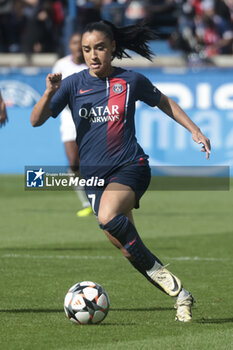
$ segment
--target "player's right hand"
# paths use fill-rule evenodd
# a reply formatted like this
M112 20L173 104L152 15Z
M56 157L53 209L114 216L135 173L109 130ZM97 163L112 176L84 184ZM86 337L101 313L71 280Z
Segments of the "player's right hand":
M46 79L46 83L47 91L50 93L55 93L60 87L60 86L62 79L62 74L60 73L49 73Z

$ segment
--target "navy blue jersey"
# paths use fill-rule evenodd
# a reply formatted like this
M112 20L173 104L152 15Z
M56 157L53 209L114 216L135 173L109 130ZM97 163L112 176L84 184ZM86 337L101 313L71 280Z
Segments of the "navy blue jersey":
M83 177L87 178L91 176L95 176L104 177L121 166L129 162L135 161L141 157L148 158L136 140L134 116L135 112L135 101L140 100L151 106L155 106L159 103L161 94L145 76L135 72L119 68L115 68L114 73L109 77L102 78L91 76L88 69L72 75L63 80L59 89L53 97L50 104L51 113L54 118L64 109L66 105L69 105L77 131L77 143L79 148L80 164L80 169Z

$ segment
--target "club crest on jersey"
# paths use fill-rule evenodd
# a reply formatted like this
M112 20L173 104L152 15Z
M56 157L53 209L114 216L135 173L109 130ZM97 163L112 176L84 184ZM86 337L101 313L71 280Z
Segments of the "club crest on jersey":
M123 91L123 87L120 83L116 83L115 85L114 83L113 90L116 94L122 93L121 92Z

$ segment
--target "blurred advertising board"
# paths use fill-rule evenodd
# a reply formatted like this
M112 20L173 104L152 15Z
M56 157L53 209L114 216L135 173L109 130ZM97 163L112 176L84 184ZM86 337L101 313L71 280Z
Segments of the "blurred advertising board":
M201 68L189 68L164 69L154 68L132 68L148 77L162 92L175 100L210 139L212 144L212 153L209 161L207 161L204 154L200 152L200 146L193 142L191 134L168 117L163 114L158 108L152 108L141 102L137 102L136 121L136 132L138 141L149 156L151 165L160 166L213 166L217 165L230 166L232 176L233 164L233 69ZM0 129L0 145L1 149L0 162L0 173L23 173L25 165L35 164L52 165L68 165L60 138L59 125L59 118L49 120L41 128L32 128L30 124L30 114L33 106L43 93L45 86L45 79L51 68L26 68L16 69L0 68L0 88L8 106L9 123L4 127Z

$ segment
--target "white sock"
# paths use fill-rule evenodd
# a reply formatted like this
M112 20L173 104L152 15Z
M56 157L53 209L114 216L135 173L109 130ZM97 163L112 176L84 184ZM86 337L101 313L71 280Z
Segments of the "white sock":
M83 208L86 208L90 206L90 203L87 198L86 195L84 188L84 187L77 185L79 186L74 186L74 189L81 203ZM74 173L70 168L68 172L73 175ZM75 175L81 177L80 173L76 173Z
M162 266L163 265L159 264L156 260L152 268L151 269L146 271L146 273L147 273L149 277L151 277L155 271L160 269Z
M177 297L177 299L187 297L190 293L186 290L185 290L183 287Z
M76 188L75 186L75 191L81 203L83 208L86 208L90 206L90 202L88 200L86 196L85 189L84 191L83 187L77 186Z

